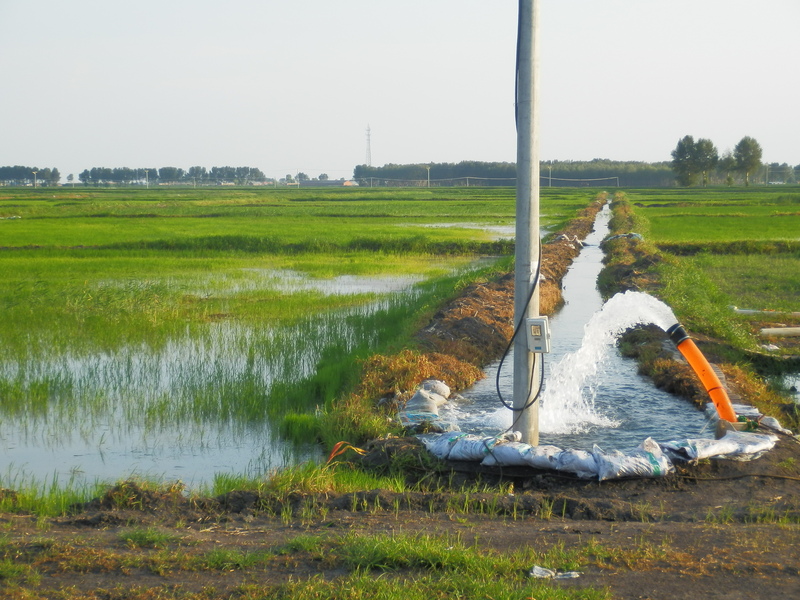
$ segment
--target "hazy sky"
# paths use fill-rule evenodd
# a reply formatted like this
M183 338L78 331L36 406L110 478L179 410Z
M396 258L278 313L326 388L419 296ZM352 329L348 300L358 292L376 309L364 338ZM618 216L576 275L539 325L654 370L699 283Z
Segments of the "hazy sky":
M517 1L509 0L137 0L0 0L0 164L59 168L63 177L90 167L251 166L277 177L302 171L311 176L350 177L354 166L366 162L366 127L371 126L371 164L516 160L513 106ZM764 160L800 164L800 0L541 0L541 159L669 161L671 151L683 135L710 138L723 153L747 135L757 138L764 149Z

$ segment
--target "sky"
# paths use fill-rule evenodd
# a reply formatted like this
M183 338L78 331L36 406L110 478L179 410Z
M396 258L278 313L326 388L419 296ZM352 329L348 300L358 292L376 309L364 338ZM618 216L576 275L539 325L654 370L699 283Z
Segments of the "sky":
M312 177L350 178L356 165L367 163L367 127L371 164L515 160L514 89L517 1L507 0L249 0L0 0L0 164L58 168L63 177L95 167L255 166L272 178L302 172ZM710 139L722 154L747 135L762 144L764 161L800 165L800 0L540 0L540 159L665 161L684 135Z

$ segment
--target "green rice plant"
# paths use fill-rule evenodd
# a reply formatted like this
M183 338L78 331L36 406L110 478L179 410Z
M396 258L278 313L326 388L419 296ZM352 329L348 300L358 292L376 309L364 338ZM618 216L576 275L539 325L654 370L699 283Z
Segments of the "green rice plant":
M137 528L121 532L118 536L121 541L132 548L163 548L172 544L180 543L181 538L173 533L164 531L153 527Z
M681 260L692 262L707 275L710 281L736 306L742 308L763 309L792 312L800 308L797 297L797 291L800 287L800 253L771 255L759 254L727 254L721 255L705 253Z
M729 505L723 505L713 509L709 509L706 516L706 522L716 524L726 525L734 522L735 516L733 507Z
M305 553L315 553L321 550L325 542L324 538L318 535L299 535L294 537L281 546L276 551L277 554L287 554L304 552Z
M0 582L4 582L5 585L16 584L32 584L37 582L40 578L37 572L29 565L19 563L11 558L2 558L0 561Z
M660 292L662 298L673 310L678 317L688 328L700 331L728 342L737 348L752 349L756 343L743 324L743 319L737 317L729 308L733 299L722 293L701 268L689 261L683 260L665 260L657 268L663 286Z
M237 550L223 549L214 549L204 554L198 561L200 567L211 570L226 571L245 570L251 568L256 565L264 564L273 555L268 552L246 552Z
M9 466L7 473L0 476L0 512L13 513L31 513L41 517L61 516L68 513L70 508L98 496L104 488L103 483L95 481L89 484L80 484L74 479L62 482L55 473L49 480L42 480L21 471L14 471L13 466Z
M553 498L548 498L544 497L540 499L539 507L537 513L538 517L544 520L548 520L552 519L553 515L555 502Z

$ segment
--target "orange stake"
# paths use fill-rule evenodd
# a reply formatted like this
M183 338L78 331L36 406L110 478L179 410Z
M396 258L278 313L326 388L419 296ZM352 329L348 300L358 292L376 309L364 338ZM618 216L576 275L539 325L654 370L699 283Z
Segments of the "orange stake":
M721 419L731 422L736 422L737 418L729 397L721 382L703 354L681 326L677 323L666 331L678 349L698 376L714 404Z

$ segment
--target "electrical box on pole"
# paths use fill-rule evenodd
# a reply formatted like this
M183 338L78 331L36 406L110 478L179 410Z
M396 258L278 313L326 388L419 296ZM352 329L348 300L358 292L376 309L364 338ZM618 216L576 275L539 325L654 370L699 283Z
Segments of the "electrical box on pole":
M541 354L550 353L550 336L549 321L547 316L541 316L527 319L527 336L529 352Z
M538 91L538 0L519 0L516 97L517 139L516 237L514 319L517 324L527 323L527 319L539 316L538 266L540 262L539 231L539 174L538 112L539 108ZM515 428L521 432L523 442L538 446L539 437L538 414L542 367L541 355L530 351L527 335L518 335L514 342L513 406L515 413Z

